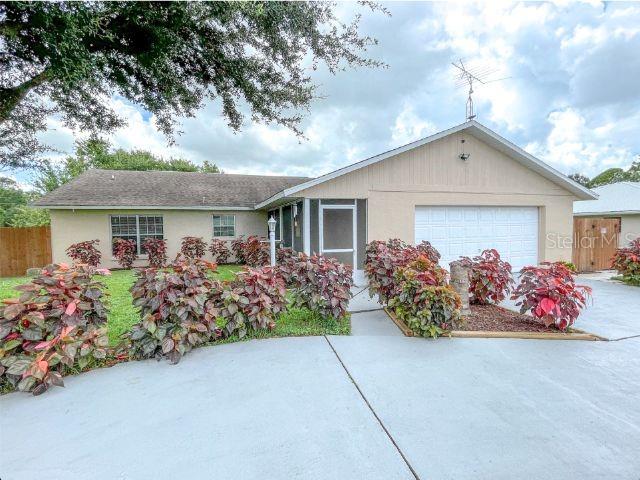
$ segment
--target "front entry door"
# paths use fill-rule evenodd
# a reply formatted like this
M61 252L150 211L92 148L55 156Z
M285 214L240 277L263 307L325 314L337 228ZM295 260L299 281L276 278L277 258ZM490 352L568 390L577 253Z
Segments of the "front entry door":
M342 263L350 265L356 265L356 247L357 243L356 234L356 205L332 205L320 205L320 250L323 255L331 258L335 258Z

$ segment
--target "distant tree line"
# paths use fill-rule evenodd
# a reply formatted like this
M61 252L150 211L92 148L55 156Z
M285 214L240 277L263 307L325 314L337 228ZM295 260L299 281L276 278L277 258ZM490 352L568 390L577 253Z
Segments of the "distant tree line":
M620 168L610 168L605 170L591 179L583 174L577 173L569 174L569 178L588 188L593 188L609 184L626 181L635 182L640 182L640 159L633 162L627 170Z

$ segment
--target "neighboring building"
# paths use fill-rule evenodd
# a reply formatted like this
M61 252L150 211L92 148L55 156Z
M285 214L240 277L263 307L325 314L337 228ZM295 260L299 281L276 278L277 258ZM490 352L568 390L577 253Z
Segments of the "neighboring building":
M188 235L231 239L243 235L267 235L267 217L273 214L278 221L277 235L282 244L307 253L321 252L362 268L366 242L376 239L398 238L411 243L428 240L442 253L445 264L463 255L476 255L486 248L496 248L516 269L545 260L571 260L571 246L556 240L572 237L573 201L596 199L594 194L477 122L471 121L314 179L283 177L165 172L90 171L38 201L37 205L51 209L52 248L54 261L66 260L65 248L73 242L100 238L106 266L115 266L109 247L113 237L140 239L150 235L167 238L170 257L178 253L181 237Z
M622 247L628 245L630 241L640 237L640 182L620 182L597 187L592 190L598 195L598 200L582 201L574 203L574 216L579 217L619 219L619 229L618 244Z

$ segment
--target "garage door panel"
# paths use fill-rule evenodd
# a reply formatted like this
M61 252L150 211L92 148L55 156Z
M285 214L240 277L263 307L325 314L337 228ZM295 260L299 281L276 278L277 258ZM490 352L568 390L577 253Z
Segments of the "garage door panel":
M468 208L470 209L464 209L464 220L467 222L477 222L478 218L478 211L475 209Z
M475 256L485 249L494 248L498 250L504 259L510 262L515 270L538 262L538 209L534 207L437 207L419 206L415 212L415 243L425 240L430 241L442 254L441 264L446 267L452 261L462 256Z

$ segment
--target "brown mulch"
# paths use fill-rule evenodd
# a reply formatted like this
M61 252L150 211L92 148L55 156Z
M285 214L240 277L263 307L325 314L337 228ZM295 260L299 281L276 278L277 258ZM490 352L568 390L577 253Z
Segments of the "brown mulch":
M558 329L554 327L547 327L540 321L530 316L522 314L494 305L470 305L471 315L465 317L460 330L471 331L493 331L516 332L548 332L559 333Z

